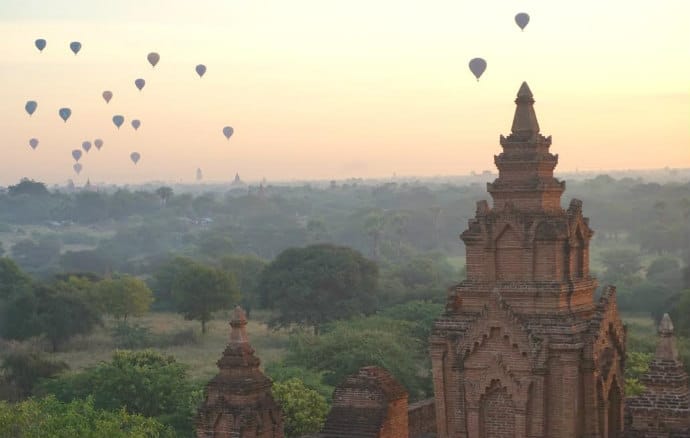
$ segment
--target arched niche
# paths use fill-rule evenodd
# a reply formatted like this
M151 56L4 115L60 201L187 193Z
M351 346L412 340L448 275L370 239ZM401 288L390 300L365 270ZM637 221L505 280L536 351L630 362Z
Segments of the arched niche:
M493 380L490 386L482 396L480 400L479 419L479 429L481 438L513 438L516 436L515 405L507 388L501 384L500 380Z
M523 263L523 239L521 234L514 227L509 224L502 229L495 241L495 273L497 281L509 281L524 280L527 276L524 270Z

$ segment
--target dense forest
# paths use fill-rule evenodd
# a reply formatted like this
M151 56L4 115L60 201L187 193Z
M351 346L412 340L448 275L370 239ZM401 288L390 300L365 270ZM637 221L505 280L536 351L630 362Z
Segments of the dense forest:
M432 395L426 344L433 320L443 311L447 289L464 278L464 248L458 237L475 213L476 202L489 197L480 177L465 183L433 181L334 181L322 184L238 186L51 187L27 178L0 191L0 332L1 341L0 434L24 427L40 415L44 422L34 425L37 437L62 417L75 430L120 430L123 423L140 435L114 434L108 436L191 436L193 413L227 338L227 311L240 303L250 316L250 336L288 414L288 435L295 436L318 429L326 413L333 386L363 365L376 364L387 368L405 385L414 401ZM690 182L651 182L635 177L614 178L602 175L569 182L563 203L570 198L581 198L595 236L591 243L591 267L601 286L617 285L619 305L628 328L627 390L632 394L642 389L636 377L643 372L655 346L654 324L665 311L672 314L686 365L690 360Z

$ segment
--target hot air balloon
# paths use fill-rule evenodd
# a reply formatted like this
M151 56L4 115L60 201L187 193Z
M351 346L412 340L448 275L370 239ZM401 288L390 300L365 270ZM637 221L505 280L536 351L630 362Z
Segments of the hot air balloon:
M27 113L31 116L35 111L37 108L37 102L35 101L27 101L25 105L25 109Z
M111 91L107 90L102 93L103 100L104 99L108 104L111 99L112 99L113 95L113 94Z
M195 67L195 69L197 74L202 78L206 71L206 66L202 64L200 64Z
M233 135L234 131L234 129L233 128L229 126L225 126L222 131L227 140Z
M480 77L486 69L487 65L486 61L481 58L473 58L469 63L469 67L472 73L474 74L478 81Z
M116 115L114 116L113 116L112 120L116 127L119 129L120 127L124 122L124 116L120 115Z
M58 112L59 112L59 115L63 120L65 122L70 118L71 114L71 109L67 108L60 108Z
M39 143L38 139L34 138L32 138L29 140L29 144L31 148L35 150L37 147Z
M103 145L103 140L101 139L95 139L94 142L94 146L98 149L96 150L100 150Z
M78 162L82 155L82 151L78 149L74 149L71 154L74 159L74 160Z
M141 78L139 78L135 80L135 86L141 91L145 85L145 80Z
M133 127L137 131L141 124L140 120L136 119L135 119L131 121L132 128Z
M82 165L79 163L75 163L73 166L74 171L79 175L82 169Z
M132 162L136 165L140 159L140 154L137 152L133 152L130 154L130 158Z
M36 39L35 41L35 45L37 49L41 52L46 47L46 43L47 44L45 39Z
M87 141L84 141L82 144L82 149L86 152L88 153L92 146L91 142Z
M158 63L160 59L160 55L159 54L155 52L152 52L147 55L147 59L152 66L153 67L155 67L157 63Z
M529 22L530 18L528 14L526 13L518 13L515 17L515 21L518 26L523 30Z
M72 41L69 46L75 55L79 52L82 46L80 42L76 41Z

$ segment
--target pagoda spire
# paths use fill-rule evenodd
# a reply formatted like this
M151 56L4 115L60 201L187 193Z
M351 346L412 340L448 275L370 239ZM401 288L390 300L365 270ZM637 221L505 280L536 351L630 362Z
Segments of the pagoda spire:
M512 134L528 139L540 132L539 126L533 105L535 101L532 93L527 83L523 82L518 92L515 102L517 106L515 112L511 130Z
M232 314L232 318L230 322L231 329L229 341L230 345L238 346L246 344L250 344L246 332L247 319L245 311L240 306L236 306Z
M272 381L259 370L260 361L250 344L246 331L247 319L243 309L238 306L232 312L228 345L217 363L220 372L206 385L204 402L199 407L195 421L196 431L196 438L284 438L282 409L274 400L271 393Z
M678 360L678 353L674 333L674 327L671 318L667 312L663 316L658 329L659 338L659 342L656 350L655 359L664 360Z
M516 106L510 134L506 137L500 135L500 143L503 149L502 153L494 157L494 161L499 171L499 177L487 187L494 200L494 205L498 210L513 209L536 212L557 212L561 210L560 197L565 188L564 184L554 178L553 171L558 161L558 156L550 153L551 137L545 137L541 134L534 107L533 95L527 83L523 82L519 88L515 102Z

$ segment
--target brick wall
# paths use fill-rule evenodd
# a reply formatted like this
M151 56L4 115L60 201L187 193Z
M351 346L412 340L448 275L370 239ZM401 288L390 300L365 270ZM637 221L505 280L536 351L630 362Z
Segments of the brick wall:
M434 399L432 398L409 405L408 410L408 422L409 438L422 438L436 435L436 420Z

